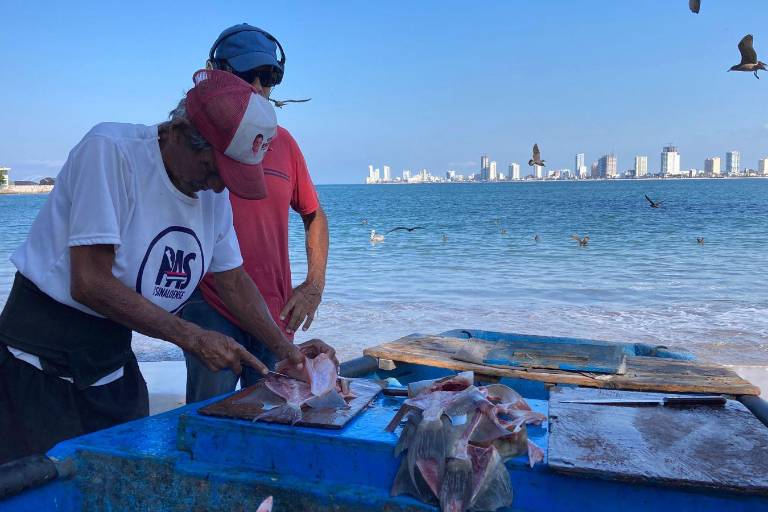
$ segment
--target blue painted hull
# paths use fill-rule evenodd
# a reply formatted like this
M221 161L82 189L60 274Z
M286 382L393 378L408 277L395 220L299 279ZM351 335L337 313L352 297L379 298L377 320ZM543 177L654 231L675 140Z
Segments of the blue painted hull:
M402 400L379 395L372 404L340 431L293 427L205 417L195 413L206 402L196 404L61 443L48 453L52 458L73 458L77 468L73 479L59 480L0 502L0 511L193 510L254 510L266 495L275 496L275 511L310 510L437 510L408 497L390 498L389 491L399 463L392 453L397 436L383 431ZM703 488L679 487L571 476L553 472L545 462L530 469L524 456L507 462L515 494L513 511L567 511L576 510L602 512L659 510L692 511L768 511L768 496L715 492ZM548 390L542 383L505 378L501 381L524 394L534 410L548 413ZM396 376L402 383L445 375L452 372L430 367L404 364L390 372L378 372L378 377ZM547 424L529 429L529 437L547 452ZM472 336L491 339L514 335L472 331ZM451 336L465 331L448 331ZM626 350L637 350L628 344Z

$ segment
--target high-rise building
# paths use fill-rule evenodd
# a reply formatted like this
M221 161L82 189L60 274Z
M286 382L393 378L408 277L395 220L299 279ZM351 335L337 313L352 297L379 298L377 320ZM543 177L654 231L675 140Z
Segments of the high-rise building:
M452 181L455 179L456 175L456 171L452 170L448 170L446 173L446 178L448 181Z
M720 157L712 157L706 159L704 167L705 176L710 177L716 177L720 176L721 172L721 161Z
M487 154L485 154L481 156L481 171L489 168L489 158Z
M604 178L613 178L617 177L617 157L613 154L608 154L601 157L598 161L598 169L599 177Z
M676 175L680 175L680 155L676 147L670 144L670 145L664 147L661 156L661 176Z
M430 175L427 169L425 168L423 168L420 172L419 174L421 181L425 182L429 180L430 176Z
M728 175L738 175L740 171L740 151L732 151L726 153L726 171Z
M588 177L588 170L585 164L585 153L579 153L575 155L575 162L574 173L575 177L583 179Z
M497 166L497 162L495 161L491 161L490 163L489 170L489 174L488 179L491 181L497 181L498 179Z
M648 175L647 160L647 156L635 156L635 168L634 166L635 177L642 177Z
M384 165L383 168L383 181L386 182L390 182L391 180L391 170L390 166Z
M758 173L764 176L768 176L768 158L764 158L759 160L758 165ZM0 168L0 175L2 172L2 168Z
M538 165L533 165L534 170L533 175L536 179L542 179L543 177L543 166Z
M10 180L10 167L0 167L0 189L9 187L11 183Z
M402 172L402 179L404 182L408 182L411 178L411 171L408 169L404 169Z
M511 180L520 180L521 176L520 175L520 165L517 163L512 163L509 166L508 171L510 181Z
M600 177L599 167L598 162L593 162L591 165L590 172L591 178L595 179Z

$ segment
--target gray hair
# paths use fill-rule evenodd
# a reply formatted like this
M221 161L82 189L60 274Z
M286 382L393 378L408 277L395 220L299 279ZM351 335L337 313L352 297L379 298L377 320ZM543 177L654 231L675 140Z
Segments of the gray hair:
M185 125L184 132L188 143L191 149L198 151L206 150L211 148L210 144L200 133L189 119L186 107L186 98L182 98L174 109L170 111L169 115L172 125Z

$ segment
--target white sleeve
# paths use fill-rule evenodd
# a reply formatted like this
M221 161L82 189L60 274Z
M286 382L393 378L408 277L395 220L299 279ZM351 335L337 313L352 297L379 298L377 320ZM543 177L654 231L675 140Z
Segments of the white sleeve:
M228 191L225 191L217 195L215 210L216 240L213 252L212 260L208 270L210 272L224 272L241 266L243 262L236 233L233 224L233 216Z
M75 246L103 244L121 245L121 226L129 209L129 199L126 181L127 166L118 148L108 137L92 136L81 142L70 154L67 163L68 169L67 190L71 204L69 223L68 246Z

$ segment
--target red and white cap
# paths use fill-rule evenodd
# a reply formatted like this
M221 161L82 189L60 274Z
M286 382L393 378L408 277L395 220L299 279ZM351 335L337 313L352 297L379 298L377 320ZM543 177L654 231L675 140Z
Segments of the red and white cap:
M215 163L223 181L230 192L244 199L264 199L267 194L261 162L276 133L277 121L275 111L267 99L257 93L251 85L231 73L218 70L199 70L192 76L195 86L186 94L186 111L194 126L213 147Z

